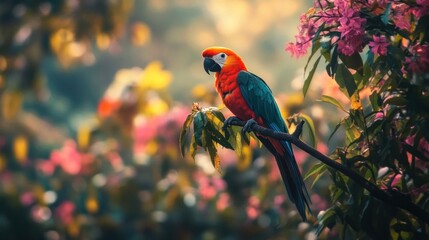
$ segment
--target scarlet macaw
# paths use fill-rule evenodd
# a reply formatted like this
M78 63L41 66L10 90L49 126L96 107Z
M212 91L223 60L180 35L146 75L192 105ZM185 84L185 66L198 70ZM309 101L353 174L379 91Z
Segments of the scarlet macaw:
M237 118L246 122L243 131L249 131L251 125L257 123L260 125L273 130L283 132L289 132L270 89L266 83L259 77L248 71L243 61L235 52L230 49L222 47L210 47L201 52L204 59L204 68L207 73L214 72L215 86L224 103ZM306 221L307 214L310 210L309 205L311 202L306 188L294 157L292 148L289 142L257 135L258 138L269 151L274 155L290 200L295 203L299 213L304 221ZM225 120L225 124L229 125L234 117Z

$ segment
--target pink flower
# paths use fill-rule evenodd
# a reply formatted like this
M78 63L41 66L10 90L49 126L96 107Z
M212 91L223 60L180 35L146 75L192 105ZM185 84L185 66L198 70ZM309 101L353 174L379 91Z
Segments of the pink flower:
M384 35L380 36L373 35L373 41L372 41L368 44L371 48L371 51L375 54L381 55L383 56L387 55L387 48L389 45L385 36Z
M62 224L66 225L70 224L73 220L73 215L75 210L75 206L73 202L69 201L65 201L59 205L55 210L55 216L61 220Z
M194 173L194 178L198 184L198 192L202 199L206 200L210 200L214 198L217 194L219 192L221 192L226 188L226 184L223 179L222 179L218 177L209 177L203 173L199 172Z
M317 194L312 194L311 197L312 206L319 211L322 210L326 209L328 207L328 203L321 197Z
M81 173L86 165L92 162L94 156L90 154L85 154L78 151L76 142L73 140L67 140L61 149L55 150L51 152L50 161L53 165L58 166L65 172L71 175L75 175ZM51 172L50 166L46 163L44 163L47 173Z
M383 120L384 116L384 113L382 112L377 112L374 117L374 121Z
M48 176L50 176L54 173L55 169L55 164L53 163L49 160L40 160L37 164L37 168L44 174Z
M416 2L418 6L411 9L412 14L413 14L416 19L417 20L421 18L422 16L429 15L429 0L416 0Z
M392 20L396 26L400 29L410 31L411 29L411 14L409 5L408 5L404 3L392 3Z
M218 211L222 211L227 208L230 204L230 197L228 193L221 193L219 196L219 198L216 203L216 208Z
M292 56L299 57L304 55L307 53L307 49L311 46L311 41L315 35L316 32L320 25L320 21L316 22L315 18L311 18L311 15L303 14L302 14L300 18L300 24L298 28L299 32L295 37L295 43L288 43L285 47L285 51L289 52Z
M274 198L274 206L279 209L280 209L282 205L283 205L286 200L286 196L283 194L279 194L281 195L276 195Z
M412 46L410 51L412 55L411 57L406 57L405 61L408 66L408 70L409 70L416 73L420 73L429 72L429 44L425 43L426 44L418 44L414 46Z
M25 192L20 196L20 200L23 205L28 206L35 202L35 198L33 193L31 192Z
M260 207L260 201L257 197L253 196L251 196L248 200L248 204L246 210L247 215L249 219L253 220L255 219L259 216L261 212Z

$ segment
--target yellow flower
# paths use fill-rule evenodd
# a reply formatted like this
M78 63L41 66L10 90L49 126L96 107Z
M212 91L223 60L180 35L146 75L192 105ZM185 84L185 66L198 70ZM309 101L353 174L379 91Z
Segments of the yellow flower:
M144 90L150 89L155 90L162 90L169 86L171 82L172 78L172 74L168 71L162 69L162 65L161 62L157 61L152 61L154 62L149 63L144 70L144 72L141 76L138 83L138 86Z

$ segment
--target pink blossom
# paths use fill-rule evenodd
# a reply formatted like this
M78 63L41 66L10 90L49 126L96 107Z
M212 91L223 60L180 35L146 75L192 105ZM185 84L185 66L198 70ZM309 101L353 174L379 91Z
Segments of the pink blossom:
M35 197L33 193L31 192L23 192L25 193L21 194L20 199L21 203L26 206L28 206L35 202Z
M316 20L309 15L305 14L302 14L300 18L300 24L298 28L299 32L295 37L295 43L288 43L285 47L285 51L289 52L292 56L299 57L304 55L307 53L307 49L311 46L311 41L320 25L320 22L316 22Z
M62 168L63 171L71 175L75 175L80 173L84 170L84 166L93 161L93 156L90 154L85 154L78 151L76 142L73 140L67 140L61 149L52 151L50 158L51 163Z
M387 55L387 48L389 45L385 36L384 35L380 36L373 35L373 41L371 41L368 45L371 47L371 51L375 54L383 55L383 56Z
M188 113L189 113L189 109L184 107L176 107L171 109L167 114L150 118L142 117L136 124L133 131L134 137L134 153L140 153L145 152L148 143L152 141L156 138L161 138L165 140L167 145L176 146L177 144L178 135L182 125L186 118Z
M319 211L322 210L326 209L328 206L328 204L326 200L325 200L317 194L312 194L310 198L311 198L312 206L313 207Z
M408 5L404 3L392 3L392 20L396 26L400 29L410 31L411 29L411 18L410 9L409 5Z
M410 51L412 55L411 57L406 57L405 61L408 66L408 69L412 71L412 72L419 73L429 72L429 43L424 43L426 44L418 44L411 47Z
M222 211L227 208L230 204L230 197L228 193L221 193L219 196L218 200L216 202L216 208L218 211Z
M416 0L417 7L413 7L411 10L412 13L416 19L417 20L421 18L422 16L429 15L429 0Z
M286 200L286 196L283 194L278 194L280 195L276 195L274 198L274 206L279 209L280 209L282 205L283 205Z
M377 112L374 117L374 121L382 120L384 117L384 113L382 112Z
M218 177L209 177L203 173L199 172L194 173L194 178L198 184L198 192L202 199L206 200L210 200L214 198L217 194L219 192L221 192L225 190L226 186L226 184L223 179L222 179Z
M73 202L69 201L65 201L59 205L55 210L55 216L61 220L62 224L66 225L70 224L73 220L73 215L75 210L75 206Z
M48 176L50 176L54 173L55 169L55 164L49 160L40 160L37 164L37 168L44 174Z
M257 197L253 196L251 196L248 200L248 204L246 210L246 211L248 218L253 220L257 218L260 214L261 213L260 208L260 201Z

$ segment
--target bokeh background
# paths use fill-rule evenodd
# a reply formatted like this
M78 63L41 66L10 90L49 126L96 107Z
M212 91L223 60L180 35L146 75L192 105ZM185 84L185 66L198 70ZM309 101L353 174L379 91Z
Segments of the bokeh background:
M322 180L310 190L313 210L309 223L302 223L294 207L288 200L272 156L252 141L245 159L238 159L233 151L220 150L223 174L216 172L203 150L198 152L195 161L190 157L180 155L178 140L181 127L194 102L199 102L201 106L222 106L213 87L213 80L202 68L201 51L208 46L217 45L231 48L241 55L250 70L264 78L271 87L286 117L302 111L314 119L319 140L324 140L341 117L333 108L314 101L324 94L341 99L341 93L324 74L315 74L322 81L314 80L305 101L301 92L306 58L294 59L284 51L285 43L294 40L300 15L309 8L310 2L287 0L203 0L1 0L0 5L0 235L2 239L297 239L315 239L313 224L319 211L327 208L328 182ZM296 157L303 172L317 162L296 149ZM317 149L328 154L327 141L318 141ZM336 237L336 232L323 232L321 238ZM334 146L337 139L335 135L329 143Z

